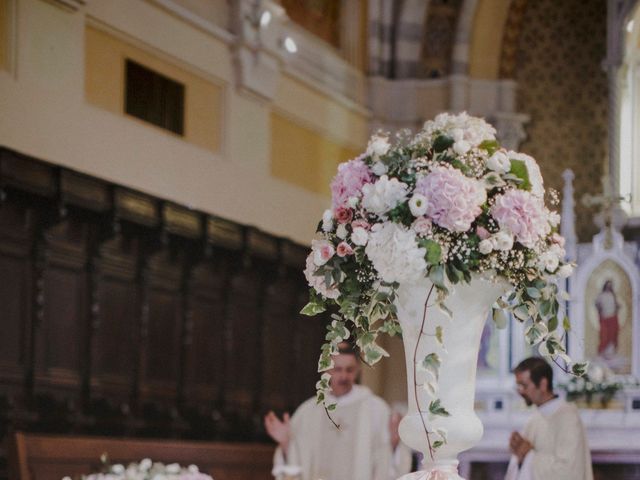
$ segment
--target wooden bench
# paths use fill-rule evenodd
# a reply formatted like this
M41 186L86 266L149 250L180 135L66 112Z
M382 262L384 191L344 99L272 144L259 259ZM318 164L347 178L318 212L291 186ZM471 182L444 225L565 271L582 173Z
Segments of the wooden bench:
M105 452L112 463L127 463L147 458L165 463L177 462L182 465L194 464L217 480L272 480L271 471L274 446L264 444L191 442L189 441L69 436L59 436L18 432L13 435L10 446L9 469L9 479L14 480L61 480L65 475L74 478L97 471L100 466L100 456Z

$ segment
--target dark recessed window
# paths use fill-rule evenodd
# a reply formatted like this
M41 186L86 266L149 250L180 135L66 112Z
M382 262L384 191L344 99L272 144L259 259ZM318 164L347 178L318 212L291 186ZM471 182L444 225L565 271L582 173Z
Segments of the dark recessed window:
M126 113L165 129L181 135L183 134L184 118L184 85L151 70L130 60L126 60L126 76L125 109Z

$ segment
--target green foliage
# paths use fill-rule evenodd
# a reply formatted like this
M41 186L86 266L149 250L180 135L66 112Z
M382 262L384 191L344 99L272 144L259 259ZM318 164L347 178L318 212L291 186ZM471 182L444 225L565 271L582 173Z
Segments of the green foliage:
M440 399L436 399L432 401L431 401L429 405L429 412L433 415L438 416L449 417L450 413L441 405L441 403Z
M418 241L418 245L426 250L425 259L428 264L433 265L437 264L440 262L442 255L442 249L440 244L430 239L421 239Z
M316 293L314 289L312 288L309 295L310 296L310 300L301 311L301 314L309 316L313 316L326 311L326 304L324 299Z
M484 140L478 147L487 151L489 155L493 155L500 147L498 142L495 140Z
M437 153L443 152L449 148L454 144L454 139L446 135L438 135L433 142L433 150Z
M519 188L526 190L531 190L531 185L528 170L525 162L521 160L511 159L511 163L510 174L516 177L521 181Z

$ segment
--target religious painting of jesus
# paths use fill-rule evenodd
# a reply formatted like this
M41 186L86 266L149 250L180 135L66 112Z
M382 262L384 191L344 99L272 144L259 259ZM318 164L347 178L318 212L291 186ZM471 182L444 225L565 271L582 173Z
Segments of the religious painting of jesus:
M614 261L609 259L601 263L592 273L588 281L585 296L585 358L598 361L604 363L616 373L623 374L631 374L632 352L632 292L630 279L624 270Z

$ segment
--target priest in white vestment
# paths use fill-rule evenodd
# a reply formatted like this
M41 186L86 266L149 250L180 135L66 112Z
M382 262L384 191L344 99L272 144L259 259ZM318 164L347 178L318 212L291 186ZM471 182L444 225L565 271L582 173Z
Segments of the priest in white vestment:
M353 350L341 344L340 354L335 356L331 382L332 394L327 403L337 403L337 408L330 414L339 427L333 425L323 407L317 404L315 397L305 401L290 419L286 413L282 421L271 411L265 417L265 427L270 436L279 444L275 453L273 474L279 480L390 480L410 471L411 463L411 453L409 449L399 445L397 436L393 435L396 445L392 446L390 430L390 410L385 401L375 395L366 387L354 384L360 372L359 360ZM393 428L397 429L397 423L391 422Z
M512 454L505 480L593 480L590 452L584 428L576 407L553 394L553 371L546 361L540 358L532 357L522 361L514 370L518 391L528 405L535 405L537 409L528 422L523 432L513 432L510 439L510 447Z

